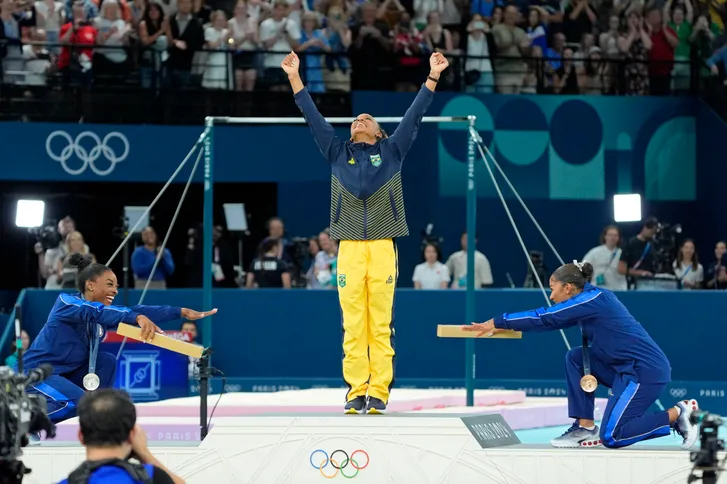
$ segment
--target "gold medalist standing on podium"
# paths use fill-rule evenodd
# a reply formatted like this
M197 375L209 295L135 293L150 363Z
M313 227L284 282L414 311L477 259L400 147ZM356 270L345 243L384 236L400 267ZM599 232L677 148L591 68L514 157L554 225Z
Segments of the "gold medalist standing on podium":
M318 111L299 75L300 62L296 54L291 52L280 65L288 76L296 102L308 124L320 150L332 167L330 225L331 238L340 240L337 264L337 283L343 321L343 376L348 388L345 413L385 413L394 378L395 360L394 337L394 296L398 270L396 238L408 235L401 181L402 162L416 137L420 122L432 99L440 74L448 65L446 58L437 52L430 56L430 72L421 90L390 138L370 114L360 114L351 124L349 140L342 140L336 136L333 128Z

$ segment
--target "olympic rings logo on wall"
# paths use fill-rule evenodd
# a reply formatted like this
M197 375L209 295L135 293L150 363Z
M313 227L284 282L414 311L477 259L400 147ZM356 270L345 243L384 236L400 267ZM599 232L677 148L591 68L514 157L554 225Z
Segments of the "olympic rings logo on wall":
M674 398L682 398L687 395L687 390L683 388L672 388L670 391L670 395Z
M312 467L320 471L320 474L327 479L333 479L340 474L343 478L351 479L357 476L361 470L365 469L369 464L370 460L367 452L361 449L355 450L350 455L342 449L334 450L330 455L325 451L321 449L317 449L312 452L309 459ZM350 468L354 470L348 470Z
M60 163L65 172L71 175L79 175L83 173L89 168L98 176L108 176L114 169L116 164L126 159L130 150L129 142L125 135L119 132L113 132L109 133L101 139L96 133L89 131L82 132L73 139L70 134L64 131L59 130L53 132L47 137L45 146L47 154L51 159ZM55 138L60 138L66 143L59 153L52 148L52 143ZM102 155L109 163L108 168L102 169L96 166L96 162ZM79 168L73 169L68 163L74 154L81 163ZM113 144L122 149L118 154L108 143L115 139L119 142ZM90 149L80 143L86 138L90 139L91 143L86 143Z

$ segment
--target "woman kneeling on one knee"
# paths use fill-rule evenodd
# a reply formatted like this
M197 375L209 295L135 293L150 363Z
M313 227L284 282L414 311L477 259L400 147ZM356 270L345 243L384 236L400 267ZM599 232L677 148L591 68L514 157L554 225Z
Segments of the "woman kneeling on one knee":
M695 445L699 434L698 427L690 423L689 417L698 407L696 400L683 400L668 410L652 413L648 411L671 380L671 367L667 357L638 321L634 318L612 292L589 284L593 271L591 264L575 262L557 268L550 279L551 299L555 304L551 307L516 313L507 313L485 322L464 326L464 330L490 334L503 330L530 331L545 331L562 329L578 325L590 344L588 348L591 374L599 383L612 391L599 428L594 421L595 395L581 389L580 382L584 374L582 347L573 348L566 354L566 373L569 417L575 419L574 425L561 436L551 441L552 446L562 448L601 445L610 448L625 447L641 441L669 435L673 430L683 438L682 447L686 449Z

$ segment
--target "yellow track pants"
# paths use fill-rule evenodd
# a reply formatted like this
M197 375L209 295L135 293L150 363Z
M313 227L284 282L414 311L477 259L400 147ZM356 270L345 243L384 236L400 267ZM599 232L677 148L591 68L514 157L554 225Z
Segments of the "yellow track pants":
M338 293L342 314L343 344L343 376L348 388L347 401L367 394L386 403L394 381L395 363L394 300L398 271L398 259L395 241L391 239L365 241L340 241L337 262Z

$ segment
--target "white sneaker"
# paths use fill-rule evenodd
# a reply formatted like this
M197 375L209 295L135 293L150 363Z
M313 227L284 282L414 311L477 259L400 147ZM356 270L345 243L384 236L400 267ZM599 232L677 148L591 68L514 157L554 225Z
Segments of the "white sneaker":
M569 448L592 447L600 447L602 444L599 435L599 427L595 426L593 430L589 430L579 426L577 420L564 434L559 437L555 438L550 441L551 445L556 448Z
M699 437L699 426L691 423L690 418L691 414L699 408L696 400L692 399L692 400L679 401L676 405L681 411L679 418L674 422L673 429L683 438L682 447L684 449L691 449L696 443Z

